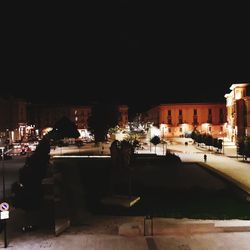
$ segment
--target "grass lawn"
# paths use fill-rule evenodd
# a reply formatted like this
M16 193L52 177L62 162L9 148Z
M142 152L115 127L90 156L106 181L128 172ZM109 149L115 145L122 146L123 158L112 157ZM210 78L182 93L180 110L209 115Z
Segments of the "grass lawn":
M141 196L141 200L137 204L130 208L114 207L102 205L100 201L102 197L107 195L109 184L109 171L111 164L111 159L59 159L55 160L56 166L63 172L65 189L68 191L69 202L73 210L84 207L92 213L95 214L143 216L149 214L158 217L187 218L208 219L250 219L250 203L243 201L236 196L233 188L229 183L210 173L196 164L186 164L166 161L163 157L142 157L134 160L133 181L132 189L133 195ZM115 177L116 182L115 189L117 194L128 194L128 189L127 180L124 174L120 173Z

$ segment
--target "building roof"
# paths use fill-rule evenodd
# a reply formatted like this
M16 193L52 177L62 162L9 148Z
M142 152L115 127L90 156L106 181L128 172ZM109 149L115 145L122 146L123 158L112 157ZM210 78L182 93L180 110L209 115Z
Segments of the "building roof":
M235 84L232 84L230 88L230 90L233 90L237 87L248 87L246 86L250 85L249 83L239 83Z
M166 103L158 105L160 106L167 106L182 105L225 105L225 103L223 102L206 102L202 103L204 102L194 103L190 102L192 103Z

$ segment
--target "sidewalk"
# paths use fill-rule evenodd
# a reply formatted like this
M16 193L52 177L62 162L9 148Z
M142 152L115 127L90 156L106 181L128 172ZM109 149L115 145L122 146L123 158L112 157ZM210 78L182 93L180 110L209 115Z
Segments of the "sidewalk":
M40 249L69 250L79 250L83 249L90 250L151 250L206 250L249 250L249 241L250 233L241 232L239 233L215 233L203 234L185 235L142 237L135 237L131 238L119 236L107 235L92 235L81 233L73 234L75 233L64 234L58 237L56 237L45 235L24 235L23 237L12 240L9 245L9 249L18 250L35 250Z
M198 162L202 166L208 168L213 171L221 175L225 178L236 184L240 188L250 195L250 161L242 161L235 158L229 157L222 154L216 154L215 152L207 150L203 148L199 148L192 145L188 145L190 154L183 153L177 153L180 157L183 162L187 161L188 162ZM203 155L205 152L207 155L207 161L204 165L203 159ZM234 152L235 147L231 152ZM202 155L199 153L203 153Z

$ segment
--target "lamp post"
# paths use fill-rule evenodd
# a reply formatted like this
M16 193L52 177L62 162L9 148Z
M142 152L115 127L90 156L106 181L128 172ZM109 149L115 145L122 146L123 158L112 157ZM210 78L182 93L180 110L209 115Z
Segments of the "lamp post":
M149 140L150 148L150 153L151 151L151 126L150 128Z
M164 147L166 143L165 140L165 123L163 126L163 135L162 139L163 149L163 156L165 152L165 147Z
M2 178L3 192L3 199L5 202L5 195L6 197L5 188L5 175L4 160L4 149L5 149L4 147L0 147L2 155L1 158L2 156Z
M223 132L223 135L222 139L223 137L222 146L222 151L224 155L225 153L224 145L225 147L224 142L224 134Z
M222 154L224 154L224 132L220 132L220 135L222 139L222 149L221 147L222 151Z
M4 151L5 147L0 147L0 148L2 152L2 177L3 193L3 202L5 202L6 195L5 188L5 175L4 160ZM8 245L7 240L7 225L6 220L7 219L3 220L3 224L4 240L4 248L7 248Z
M149 128L149 141L150 153L151 151L151 132L152 134L151 128L152 130L152 126L150 123Z

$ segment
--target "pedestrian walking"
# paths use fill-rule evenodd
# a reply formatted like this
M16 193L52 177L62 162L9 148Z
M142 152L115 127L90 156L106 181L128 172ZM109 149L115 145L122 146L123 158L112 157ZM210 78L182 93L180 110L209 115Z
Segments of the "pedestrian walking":
M208 155L204 154L204 162L208 161L207 160L207 156Z

